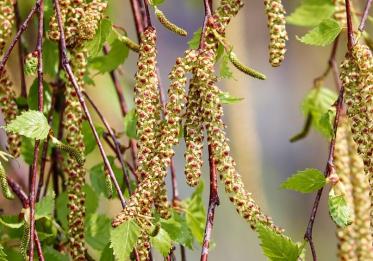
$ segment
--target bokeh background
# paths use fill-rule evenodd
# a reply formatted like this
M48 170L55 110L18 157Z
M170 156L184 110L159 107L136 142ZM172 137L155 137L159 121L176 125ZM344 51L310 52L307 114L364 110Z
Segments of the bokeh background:
M245 98L239 103L225 107L225 117L231 142L232 152L247 189L252 192L264 211L274 218L275 223L286 229L286 233L296 240L301 241L307 224L315 194L306 195L280 189L279 184L296 171L311 167L323 170L326 162L328 147L328 142L319 134L312 130L306 139L291 144L288 139L302 128L304 119L299 107L302 99L312 85L313 79L322 74L326 67L331 47L319 48L307 46L297 41L295 36L304 34L307 30L288 25L289 36L288 49L285 60L280 68L272 68L268 62L268 33L263 1L246 1L245 6L229 27L227 35L230 42L234 44L235 52L243 62L266 74L268 79L264 81L253 79L232 68L235 80L220 81L219 86L233 95ZM215 245L210 254L210 260L216 261L231 260L266 260L262 254L256 234L237 214L221 187L220 192L221 203L216 212L216 220L212 236ZM162 85L167 87L167 76L175 61L188 47L187 42L203 23L204 12L202 0L166 0L161 8L172 21L186 29L189 33L187 39L178 36L167 30L153 19L158 32L158 59L161 75ZM86 89L116 130L123 130L123 122L114 89L108 76L95 76L96 86ZM314 239L320 261L336 260L335 226L328 217L326 201L324 195L314 227ZM136 39L130 5L127 0L110 0L108 15L112 17L117 25L124 27L132 39ZM132 100L133 83L137 55L131 52L121 70L121 82L129 104ZM184 143L177 146L176 166L179 188L182 199L191 195L192 191L185 183L183 172L184 161L183 157ZM118 202L104 201L100 211L114 215L121 209ZM26 181L27 168L21 163L13 164L13 175L17 175L18 179ZM18 213L21 206L4 201L1 197L1 206L7 213ZM15 82L19 82L17 68L17 58L12 56L10 61ZM195 252L187 250L188 260L199 260L200 246L195 245ZM89 157L87 166L96 164L101 158L96 150ZM300 1L285 1L284 4L289 14ZM343 36L338 53L339 61L345 51L345 40ZM24 0L20 2L24 15L32 3ZM205 165L204 180L208 181L208 170ZM335 88L330 78L325 85ZM205 189L205 201L207 207L208 189ZM31 31L25 35L32 39ZM162 260L159 256L155 260Z

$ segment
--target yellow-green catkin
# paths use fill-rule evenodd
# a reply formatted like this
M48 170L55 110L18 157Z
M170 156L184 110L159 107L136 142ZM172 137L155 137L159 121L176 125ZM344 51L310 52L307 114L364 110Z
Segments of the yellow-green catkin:
M137 251L138 256L140 261L145 261L149 260L150 242L149 244L150 237L146 232L142 231L139 237L135 247Z
M347 27L346 8L345 7L345 0L334 0L335 11L333 15L334 19L338 21L342 28L343 26L343 28Z
M3 196L7 199L14 199L14 196L10 189L9 185L7 181L5 168L4 167L2 163L0 161L0 185L2 190Z
M270 38L269 51L270 58L269 59L270 64L275 67L279 66L284 59L285 54L286 50L286 42L288 39L288 35L285 28L286 20L285 16L286 12L280 0L265 0L264 2L265 6L265 10L267 15L267 24L269 31Z
M187 35L187 31L184 29L171 22L162 11L155 6L155 14L160 23L168 29L173 32L177 34L182 36L186 36Z
M11 121L16 117L18 113L18 109L17 105L15 101L16 97L16 94L14 90L14 86L5 67L0 73L0 106L4 119L5 123L9 123ZM13 0L0 0L0 56L3 54L5 46L7 40L10 36L12 32L12 28L14 24L14 15ZM15 157L18 157L20 154L20 138L17 134L11 133L7 133L8 141L8 152Z

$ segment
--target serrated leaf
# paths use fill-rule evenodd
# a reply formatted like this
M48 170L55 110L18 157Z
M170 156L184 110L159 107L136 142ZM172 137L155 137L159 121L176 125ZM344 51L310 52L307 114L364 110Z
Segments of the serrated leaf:
M27 99L28 107L29 105L29 110L38 110L38 81L39 80L35 79L32 85L31 85ZM45 82L43 82L43 111L45 115L49 112L51 105L52 95L51 97L50 89L49 85Z
M188 45L190 49L197 49L199 46L201 37L202 29L203 28L199 28L196 32L193 33L193 37L188 41Z
M245 98L237 97L231 95L227 92L222 92L219 94L219 98L222 104L234 104L239 102L243 100Z
M105 246L110 242L110 237L111 221L107 216L94 213L89 216L86 221L85 226L85 234L86 242L93 248L100 251L104 250Z
M331 108L325 113L321 116L319 122L320 130L324 135L325 136L330 139L331 138L334 136L334 120L336 112L335 108Z
M124 118L124 131L127 136L132 139L137 139L137 132L136 127L137 121L137 117L136 113L134 109L133 109L129 111L128 112Z
M40 201L36 203L35 212L35 218L36 220L44 217L49 218L53 216L54 206L54 200L55 196L53 191L52 194L47 195L40 200Z
M185 216L183 216L180 214L174 211L171 218L170 218L166 220L162 219L160 220L161 224L161 226L169 235L172 240L189 248L189 249L193 249L193 235L187 224Z
M101 254L100 259L100 261L115 261L115 259L114 255L113 250L114 249L110 248L110 243L108 243L105 247Z
M292 176L290 177L284 182L281 185L282 188L297 191L303 193L308 193L316 191L323 187L326 183L326 179L321 171L317 169L306 169L302 171L299 171Z
M91 41L87 42L86 47L90 57L94 57L101 53L105 42L112 30L112 24L110 20L106 19L102 19L100 22L99 26L96 33L94 37Z
M82 130L85 147L85 155L87 155L93 151L97 145L96 140L89 124L88 121L84 121L82 125ZM95 128L100 138L103 135L104 131L104 129L103 128L99 126L95 126Z
M133 219L129 219L131 220L126 221L116 228L112 229L110 236L111 245L110 245L113 250L116 260L124 261L129 259L132 251L135 246L141 231L140 228Z
M170 250L172 247L172 241L167 231L162 228L160 228L160 229L156 236L155 237L151 237L150 241L153 247L159 251L163 256L167 256L169 254Z
M259 238L261 242L260 244L262 248L264 255L272 261L296 261L302 250L289 238L283 235L279 234L275 232L269 228L259 223L257 226L256 230L258 233Z
M110 47L111 47L110 50L107 55L102 56L98 56L92 59L89 64L93 68L97 70L101 73L106 73L111 71L115 69L120 65L124 63L124 62L128 56L128 51L129 53L128 47L124 43L117 39L118 40L114 40Z
M229 56L225 53L223 53L221 58L220 69L220 77L227 79L233 79L233 72L231 70L230 65L229 67L230 61Z
M13 132L24 136L38 140L42 140L47 137L50 130L50 127L46 118L41 112L37 111L30 110L24 112L4 127L3 128L7 131Z
M305 44L319 46L325 46L330 44L334 41L341 31L342 29L337 21L333 19L324 19L318 26L314 28L305 35L300 38L298 37L296 39Z
M47 247L43 247L43 251L44 257L46 261L69 261L69 259L68 255L62 253L56 250L50 246L45 246Z
M330 138L330 130L328 130L327 122L325 122L325 114L329 111L331 107L337 99L337 94L333 91L327 88L321 87L317 88L312 88L309 92L305 97L302 103L301 109L305 116L311 113L312 119L312 125L315 129L328 138ZM334 118L334 115L328 115L329 119ZM320 120L324 117L323 121Z
M295 11L290 14L287 18L287 23L299 26L316 26L322 21L327 18L330 18L333 14L335 10L335 6L329 1L321 1L321 3L314 1L313 2L309 1L304 1L301 5L296 8Z
M186 222L191 231L193 235L199 243L203 243L203 238L206 219L206 213L205 208L203 202L202 195L204 187L204 183L201 181L192 195L191 198L185 201L186 209Z
M332 188L329 193L328 201L329 213L332 219L336 225L343 228L349 225L353 222L352 214L352 210L348 205L345 199L344 195L336 195L336 194L333 188Z
M2 245L0 243L0 261L7 261L8 260L7 257L6 252L5 254L4 249Z

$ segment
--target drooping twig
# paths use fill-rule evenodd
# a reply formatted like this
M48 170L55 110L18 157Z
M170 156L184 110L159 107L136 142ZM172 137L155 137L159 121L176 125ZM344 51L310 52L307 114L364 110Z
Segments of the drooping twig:
M371 6L372 0L367 0L366 3L361 21L358 29L362 32L363 31L364 31L365 26L367 18L368 18L369 12Z
M219 200L217 184L217 176L215 162L213 158L212 148L210 144L208 147L209 157L210 179L210 188L209 203L208 207L206 224L205 229L202 248L201 257L200 261L207 261L208 257L209 245L210 243L212 230L213 228L215 212L215 208L219 205Z
M77 94L78 99L81 106L87 119L94 136L105 165L117 191L123 208L126 205L123 195L117 182L116 183L116 178L106 154L104 150L98 134L93 123L93 121L86 104L82 93L79 85L73 73L70 63L68 59L66 43L65 38L63 25L62 23L61 12L58 0L54 0L54 4L60 35L60 45L59 45L61 56L62 65L65 71Z
M23 98L27 98L27 93L25 76L24 69L24 53L22 41L22 36L20 36L20 39L18 45L18 50L19 66L20 72L19 70L20 75L21 85L21 95ZM19 11L18 1L14 1L14 10L15 16L16 30L18 31L20 29L21 23Z
M93 101L85 91L83 91L83 93L89 102L96 112L99 117L106 128L114 143L116 153L119 159L122 170L124 176L124 180L126 184L129 194L131 194L131 190L129 178L126 170L124 161L123 156L121 152L120 145L119 141L117 140L113 131L109 124L99 109ZM115 180L115 181L113 180L114 183L118 181ZM119 185L118 183L118 187L120 191ZM118 194L119 196L119 191Z
M9 58L10 55L15 46L20 39L20 38L23 33L27 28L34 14L39 10L41 3L44 0L37 0L35 3L35 4L29 13L25 20L20 26L16 34L12 40L8 48L4 53L3 57L0 62L0 73L4 68L6 63Z

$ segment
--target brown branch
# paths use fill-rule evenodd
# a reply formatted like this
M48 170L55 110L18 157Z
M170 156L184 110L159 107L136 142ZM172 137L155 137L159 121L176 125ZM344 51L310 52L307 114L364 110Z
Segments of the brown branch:
M350 0L345 0L346 11L347 23L347 35L348 41L347 46L348 44L348 50L351 51L353 47L355 42L354 37L354 33L353 28L351 11Z
M29 13L24 22L20 25L19 29L14 37L11 42L8 48L5 52L3 57L0 62L0 73L4 68L6 63L10 56L10 55L16 44L20 39L20 38L23 33L27 28L30 23L31 19L35 13L39 10L40 6L40 5L43 0L37 0L35 4Z
M130 0L130 2L134 19L134 21L136 29L138 39L140 39L140 36L143 31L144 31L143 16L142 2L139 0Z
M86 104L80 87L74 75L68 59L67 50L64 32L61 15L61 12L58 0L54 0L54 4L60 35L60 44L59 46L61 54L62 66L67 74L69 79L75 90L77 94L78 99L87 119L94 136L100 152L104 162L105 166L108 171L111 178L114 182L116 180L115 175L111 167L110 163L104 150L98 134L93 123L93 121ZM113 182L117 190L119 189L118 193L123 209L125 206L125 201L123 196L117 183Z
M123 156L121 152L120 145L119 141L117 140L113 131L106 119L93 101L85 91L83 91L83 93L89 102L96 112L99 117L106 128L114 143L116 154L118 156L122 170L124 176L124 180L126 184L126 185L130 195L131 193L130 183L125 166ZM115 179L111 181L113 182L119 196L120 197L122 197L123 202L124 198L119 186L119 185L116 179Z
M21 95L23 98L27 98L27 90L25 77L24 68L24 53L22 41L22 37L20 35L20 39L18 45L18 50L19 66L20 72L19 70L20 75L21 85ZM19 11L18 1L14 1L14 11L15 15L16 29L18 31L20 29L21 23Z
M30 205L29 202L27 194L23 191L20 185L10 177L8 175L7 180L7 181L9 185L14 193L18 198L21 201L23 208L29 208Z
M366 21L368 17L369 11L371 6L372 0L367 0L366 3L361 21L358 29L362 32L363 30L364 32L364 26L365 28Z
M213 227L215 213L215 209L219 204L219 200L217 184L217 178L216 167L215 162L213 158L213 154L211 145L209 145L208 148L209 156L210 178L210 187L209 204L207 213L207 217L204 236L201 255L201 261L207 261L208 257L209 245L211 239L211 235Z

